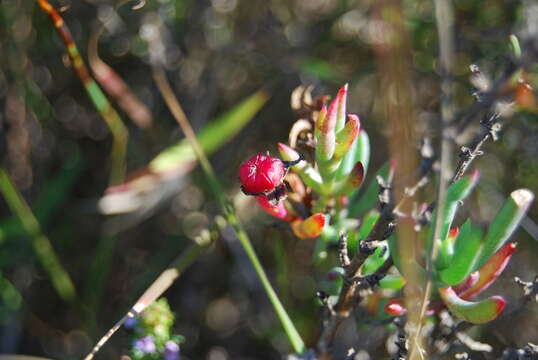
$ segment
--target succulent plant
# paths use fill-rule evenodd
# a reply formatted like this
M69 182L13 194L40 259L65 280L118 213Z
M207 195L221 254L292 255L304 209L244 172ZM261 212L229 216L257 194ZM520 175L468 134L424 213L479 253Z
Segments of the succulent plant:
M376 173L376 179L362 192L357 191L363 183L369 162L370 146L368 136L356 115L346 113L347 85L340 89L333 101L326 105L326 97L321 97L307 104L306 119L300 119L290 133L290 146L279 142L278 147L282 160L259 154L244 162L239 169L243 192L255 196L262 209L274 217L289 223L294 234L301 239L318 238L314 256L315 261L325 258L330 244L336 244L340 233L347 233L347 251L354 254L360 251L361 242L368 237L381 217L381 209L378 204L386 204L390 200L382 198L394 175L396 164L390 161ZM446 307L456 316L471 323L483 323L495 319L505 308L505 300L497 295L483 300L471 300L478 294L490 286L505 268L516 247L515 243L507 242L535 197L530 191L523 189L514 191L494 219L485 235L483 230L468 219L460 228L453 225L459 207L479 182L479 172L475 171L449 185L441 210L436 208L429 222L421 231L425 231L427 239L423 249L418 251L415 258L404 259L407 264L411 264L424 279L431 279L438 294L430 303L428 315ZM389 234L372 251L360 269L361 276L373 274L390 256L400 273L381 276L375 282L381 288L396 291L406 285L405 273L396 237ZM342 287L345 270L337 266L329 272L327 294L337 296ZM407 310L402 300L392 299L383 307L389 315L401 315ZM438 249L429 274L425 269L433 248ZM439 234L435 236L434 225L438 222L437 215L441 214ZM286 182L291 191L287 197ZM300 215L296 209L306 209Z

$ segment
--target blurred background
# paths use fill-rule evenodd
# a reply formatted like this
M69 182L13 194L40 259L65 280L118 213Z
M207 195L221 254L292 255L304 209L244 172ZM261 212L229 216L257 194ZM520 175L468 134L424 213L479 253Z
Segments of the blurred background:
M6 202L0 199L0 353L15 353L63 359L81 358L101 335L130 308L149 283L204 230L212 227L219 209L198 168L172 151L157 166L154 159L184 137L159 94L152 77L152 63L162 65L196 132L222 120L227 128L242 118L237 135L216 131L207 134L215 142L210 160L249 233L274 286L307 344L314 347L319 331L318 301L314 295L324 274L311 264L312 242L295 239L289 228L259 211L252 200L240 194L236 168L251 154L268 151L276 154L276 141L286 142L296 116L290 108L290 94L299 85L313 85L313 95L334 94L339 86L349 82L349 111L358 114L372 141L371 169L378 169L388 157L387 137L393 136L380 103L386 94L379 81L387 71L376 50L384 26L381 14L384 0L147 0L145 5L101 0L51 1L61 13L81 54L118 112L128 132L127 153L122 165L133 180L111 188L111 160L112 138L107 126L89 98L48 15L32 0L0 0L0 163L39 221L42 236L29 236L23 225L24 217L11 212ZM277 359L292 350L267 299L238 242L226 231L165 294L176 317L174 332L187 338L181 347L184 358L217 360L234 359ZM455 0L454 101L459 111L474 104L476 84L471 83L469 66L475 63L492 82L504 71L511 53L508 38L512 32L529 39L538 34L538 4L530 0ZM488 143L473 167L482 169L482 182L470 201L475 221L490 221L505 197L516 188L538 189L538 119L533 96L507 117L499 141ZM400 55L406 59L417 140L428 135L437 147L440 98L437 29L431 0L408 0L398 2L409 40L409 50ZM515 237L519 244L515 257L491 292L505 296L513 307L522 292L511 280L515 275L530 281L538 271L538 216L536 205ZM538 340L538 305L531 304L474 332L498 350ZM361 326L356 340L376 358L387 358L384 341L390 330ZM53 252L76 290L66 297L54 285L44 259ZM97 356L118 359L131 345L129 330L121 329ZM530 66L525 76L531 86L538 86L537 67ZM366 320L370 315L361 312L356 316Z

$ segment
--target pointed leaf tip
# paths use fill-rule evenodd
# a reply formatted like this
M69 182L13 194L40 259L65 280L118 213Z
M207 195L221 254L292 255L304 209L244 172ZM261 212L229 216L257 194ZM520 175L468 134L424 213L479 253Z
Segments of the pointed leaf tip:
M511 257L516 250L517 244L513 242L506 244L495 253L477 272L479 274L479 278L477 282L464 291L460 293L460 297L464 299L468 299L478 294L486 289L499 277L506 267Z
M285 161L292 161L298 158L299 154L297 154L299 153L289 146L279 142L278 144L277 142L277 147L278 149L280 154Z
M439 288L439 292L444 303L453 314L459 318L474 324L482 324L493 320L499 316L505 308L506 302L501 296L494 296L480 301L474 302L466 301L459 297L451 287Z
M336 135L336 145L334 155L332 161L340 163L339 162L350 150L360 131L360 121L358 117L353 114L348 114L348 121L345 125L343 129Z
M460 231L460 228L458 227L454 227L450 229L449 234L448 236L453 239L455 239L458 235Z
M531 204L534 199L534 193L527 189L519 189L514 191L513 191L510 196L514 201L517 206L521 208L526 208Z
M482 248L479 260L475 269L483 266L494 253L501 248L517 229L520 223L526 214L534 198L534 194L530 191L526 189L520 189L511 193L509 198L505 202L494 218L488 230L483 248Z
M480 171L477 169L476 169L471 173L470 178L472 182L477 182L479 180L480 176Z

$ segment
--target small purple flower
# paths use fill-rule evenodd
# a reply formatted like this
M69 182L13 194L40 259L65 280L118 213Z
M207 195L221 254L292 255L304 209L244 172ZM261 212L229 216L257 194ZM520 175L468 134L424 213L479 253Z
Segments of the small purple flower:
M179 360L180 346L173 341L168 341L165 344L164 360Z
M131 329L135 327L138 321L138 319L134 317L131 317L127 319L124 324L124 327L128 329Z
M154 353L156 350L156 346L154 340L152 336L146 336L144 337L139 339L135 341L133 346L138 350L143 353Z

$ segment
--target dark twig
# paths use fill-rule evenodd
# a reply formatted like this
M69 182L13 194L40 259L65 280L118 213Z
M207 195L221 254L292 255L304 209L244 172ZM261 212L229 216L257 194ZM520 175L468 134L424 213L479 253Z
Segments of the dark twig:
M406 360L408 355L407 338L403 322L401 318L398 317L394 319L394 324L398 327L397 335L397 339L395 343L398 349L393 360Z
M538 276L536 276L534 280L530 282L526 282L521 280L519 277L515 277L514 280L517 284L523 287L524 295L523 302L526 303L534 299L537 303L538 301Z
M347 234L343 232L340 235L338 245L338 250L339 260L342 267L342 268L346 269L350 264L350 260L348 255L347 242Z
M502 115L502 113L496 112L489 118L481 122L483 130L468 147L462 147L459 157L460 159L458 165L450 182L453 183L461 178L465 173L475 158L483 154L482 148L486 141L490 139L497 140L498 136L498 132L502 129L500 123L495 121Z
M528 343L528 344L521 348L517 349L513 349L505 351L501 359L502 360L538 360L538 346L532 343Z

